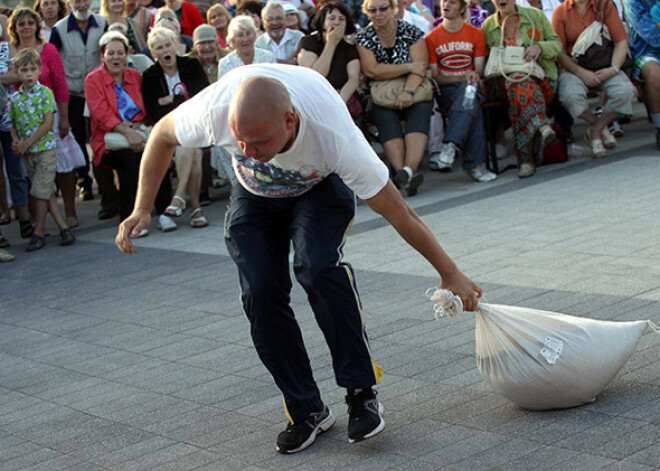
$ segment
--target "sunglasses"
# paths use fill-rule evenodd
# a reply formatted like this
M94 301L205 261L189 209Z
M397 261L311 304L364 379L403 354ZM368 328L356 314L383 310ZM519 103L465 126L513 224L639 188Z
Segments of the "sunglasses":
M391 5L387 5L385 6L373 8L369 8L368 7L367 12L371 14L375 14L377 12L385 12L390 9Z

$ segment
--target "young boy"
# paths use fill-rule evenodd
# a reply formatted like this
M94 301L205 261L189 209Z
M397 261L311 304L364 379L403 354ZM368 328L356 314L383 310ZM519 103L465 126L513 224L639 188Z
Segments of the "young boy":
M41 72L41 60L39 55L34 49L24 49L19 51L14 60L14 67L22 84L20 88L11 98L9 113L12 124L11 134L12 140L12 151L17 155L22 156L31 181L30 194L35 198L35 229L27 248L28 252L39 250L45 245L45 224L46 214L50 210L52 216L60 229L61 245L70 245L75 242L75 238L60 214L55 195L55 180L57 156L55 134L53 130L54 114L57 108L52 91L39 83L38 78Z
M475 90L470 103L464 103L464 97L470 83L474 81L480 89L487 51L485 35L481 30L465 22L468 5L466 0L442 0L443 21L432 31L426 37L430 68L436 81L440 85L443 108L448 109L448 123L444 139L444 145L439 155L433 155L430 160L431 170L449 171L459 150L463 153L463 167L471 178L480 182L494 181L496 175L488 171L485 164L487 156L486 137L481 106L481 93Z

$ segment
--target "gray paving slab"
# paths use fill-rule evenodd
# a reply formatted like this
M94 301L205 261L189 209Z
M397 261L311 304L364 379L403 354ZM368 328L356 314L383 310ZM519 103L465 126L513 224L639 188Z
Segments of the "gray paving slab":
M425 290L440 284L432 269L397 237L394 230L362 204L344 252L355 269L374 357L386 371L379 389L387 423L384 433L354 446L347 443L344 391L336 385L327 349L306 300L306 293L294 282L292 300L323 397L337 417L337 424L304 453L284 457L274 451L274 439L285 423L281 397L253 349L239 297L237 273L222 243L223 200L205 209L212 228L196 232L184 225L170 235L157 232L137 241L139 255L125 258L112 246L116 221L96 222L97 201L79 203L82 225L75 246L62 248L50 241L41 252L26 254L15 224L3 227L17 260L0 267L0 469L4 470L308 470L473 470L500 469L657 470L660 454L660 336L647 330L624 368L592 404L560 411L532 412L523 410L493 392L479 374L475 362L474 314L436 320ZM520 180L510 171L488 186L469 182L461 172L430 173L418 196L410 200L462 268L484 287L485 302L518 305L604 320L649 319L660 325L660 231L658 174L660 161L641 117L628 126L620 150L599 161L576 157L566 164L541 168L533 178Z

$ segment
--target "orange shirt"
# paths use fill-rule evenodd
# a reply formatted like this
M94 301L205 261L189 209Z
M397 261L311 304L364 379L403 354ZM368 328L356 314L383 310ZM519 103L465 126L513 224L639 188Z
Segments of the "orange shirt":
M569 56L579 35L595 20L598 0L591 0L587 6L584 16L581 15L577 6L574 0L567 0L555 9L552 18L552 25L555 31L562 41L565 50ZM608 3L606 12L605 23L609 29L613 42L616 43L627 39L627 35L614 3L610 0L603 0Z
M485 36L482 30L466 23L462 27L459 31L451 32L444 29L442 23L426 35L425 39L428 52L429 64L438 64L438 75L443 76L452 76L463 75L466 71L474 70L474 58L487 56L487 49Z

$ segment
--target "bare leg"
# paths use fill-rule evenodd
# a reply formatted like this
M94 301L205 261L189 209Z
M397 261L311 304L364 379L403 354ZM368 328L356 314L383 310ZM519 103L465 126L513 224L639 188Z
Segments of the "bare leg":
M34 213L35 225L34 234L38 235L43 237L45 233L45 221L48 210L48 200L38 198L34 198Z
M186 200L186 190L188 186L193 160L192 155L195 151L195 149L189 149L177 147L175 154L175 162L178 180L177 187L174 194ZM171 204L180 208L182 203L173 197Z
M76 182L75 173L73 172L57 173L56 176L57 183L61 193L65 211L66 218L77 218L77 214L75 206L76 186Z
M383 146L387 159L395 170L401 169L405 164L405 144L403 138L394 138L385 142Z
M405 166L407 166L415 173L419 167L425 151L428 139L428 135L421 132L415 132L405 135Z
M192 211L200 207L199 194L200 193L202 172L201 165L201 151L198 149L193 149L190 158L191 165L190 166L190 172L188 180L188 189L191 207ZM198 211L195 216L199 217L203 215L201 211Z
M645 101L650 113L655 114L660 113L660 63L652 62L648 62L642 69L642 76L645 80L644 93Z
M68 229L68 225L62 217L57 200L54 194L48 201L48 210L56 223L60 230L64 229Z

